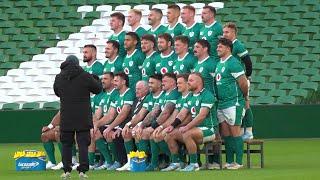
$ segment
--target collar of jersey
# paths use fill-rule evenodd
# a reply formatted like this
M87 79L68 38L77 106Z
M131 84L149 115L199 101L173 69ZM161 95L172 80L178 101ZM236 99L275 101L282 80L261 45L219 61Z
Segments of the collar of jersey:
M137 50L136 48L131 55L128 55L127 53L126 58L129 58L133 56Z
M130 87L129 89L128 87L126 91L121 94L120 93L120 97L123 97L124 95L124 93L125 95L128 90L129 92Z
M190 29L194 27L197 23L196 21L189 27L185 26L185 28L189 30Z
M198 61L198 64L202 64L204 62L208 59L209 59L210 56L209 56L204 59L200 61Z
M126 30L122 29L118 34L114 34L115 36L119 36L119 35Z
M189 53L188 51L184 56L184 57L180 59L178 55L177 61L178 60L179 61L183 61Z
M135 30L132 30L132 32L136 32L140 27L142 27L140 23Z
M238 39L235 39L231 42L234 44L237 40Z
M200 95L204 90L206 88L203 88L199 93L195 94L192 95L195 96L196 96L196 97Z
M158 96L153 96L153 98L157 98L156 99L160 97L164 92L165 91L161 91Z
M112 62L110 58L108 58L108 62L107 60L108 64L113 64L114 64L114 63L117 59L119 57L118 54ZM110 61L109 62L109 60L110 60Z
M174 90L173 88L170 92L166 92L166 95L168 95L176 89L175 87Z
M209 25L205 25L206 28L209 28L213 26L216 22L215 20L213 23Z
M97 62L99 61L97 59L95 60L94 61L90 66L88 65L86 65L86 68L90 68L91 67Z
M224 60L220 59L220 61L221 63L225 63L228 59L231 59L229 58L233 56L231 55L230 55Z
M116 89L114 88L109 92L107 92L108 95L112 94L112 92Z
M150 58L156 51L154 51L148 56L146 56L146 58Z
M154 29L151 28L153 27L150 28L151 32L155 32L162 24L161 23Z
M173 49L168 55L164 56L163 53L160 54L161 58L166 58L171 56L174 52Z
M182 94L182 99L186 99L190 93L190 91L188 91L188 92L184 97Z
M179 24L178 20L175 25L172 27L170 27L169 23L168 25L168 30L172 30Z

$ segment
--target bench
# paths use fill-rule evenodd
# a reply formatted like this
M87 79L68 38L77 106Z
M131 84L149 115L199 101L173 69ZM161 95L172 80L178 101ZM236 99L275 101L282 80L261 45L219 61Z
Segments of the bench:
M251 168L251 154L260 154L260 168L264 168L264 142L263 140L253 139L252 140L248 140L244 141L245 146L244 153L245 154L247 155L247 167L250 168ZM226 150L221 147L225 144L224 143L222 140L213 140L215 141L205 143L203 146L203 148L198 152L201 154L205 154L206 159L206 163L208 163L208 156L210 155L217 154L219 155L219 159L220 169L222 169L222 154L224 154ZM258 145L258 149L257 147Z

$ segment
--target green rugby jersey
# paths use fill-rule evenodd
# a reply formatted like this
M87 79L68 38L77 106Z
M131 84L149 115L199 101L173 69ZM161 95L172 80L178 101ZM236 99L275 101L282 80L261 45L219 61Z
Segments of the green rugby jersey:
M119 54L119 55L123 57L124 55L125 57L126 52L124 48L124 43L126 32L127 31L123 30L117 34L112 34L109 38L108 40L113 40L118 41L120 45Z
M190 99L192 97L192 93L190 92L188 92L185 96L181 95L181 96L177 101L176 106L175 108L179 111L183 108Z
M173 27L170 27L170 25L168 25L165 33L166 33L170 34L172 38L176 37L177 36L182 35L183 31L184 31L184 27L181 23L177 22Z
M119 95L119 91L114 88L115 89L113 89L109 92L104 92L101 100L99 106L101 107L103 115L106 115L110 107L111 103L111 102L115 102L115 98Z
M152 30L152 26L147 32L147 34L151 34L155 36L154 37L156 38L157 41L158 36L161 34L165 33L167 28L163 25L162 24L158 24L160 25L153 29Z
M201 108L206 107L204 108L209 108L209 112L205 118L197 127L206 127L210 129L218 125L216 109L215 105L216 101L216 99L214 95L208 90L204 88L197 94L193 94L191 98L190 97L187 103L186 102L184 107L188 109L191 112L192 118L193 119L199 115L200 111Z
M96 94L92 94L90 97L90 98L92 113L95 113L96 111L99 107L101 101L104 95L104 93L102 90L100 93L95 95Z
M200 23L195 22L194 24L189 27L185 26L185 28L182 35L187 36L189 39L189 48L192 52L194 47L195 42L199 39L200 31L203 25Z
M215 21L210 25L204 25L201 30L199 38L207 40L210 44L210 56L213 56L214 58L218 58L217 51L216 52L218 42L218 38L223 35L223 29L221 24L216 21Z
M218 63L216 67L215 78L216 90L216 94L218 101L218 109L223 109L238 105L244 103L244 99L243 94L237 82L237 78L244 74L244 70L240 62L236 58L231 55L224 61L220 60Z
M161 91L160 94L156 95L152 94L150 99L149 100L148 104L148 108L147 108L149 112L153 110L152 109L156 106L154 105L160 105L160 98L161 100L164 95L165 97L165 92L163 91Z
M184 57L183 56L180 60L179 56L177 56L177 60L174 61L173 70L174 73L177 74L190 73L191 71L194 67L197 62L196 58L191 53L187 52Z
M161 53L157 58L160 58L156 60L156 73L164 75L166 73L173 73L173 65L176 59L177 59L177 55L175 54L173 50L172 49L171 53L165 56Z
M116 57L112 62L109 58L104 64L104 68L103 70L104 74L106 72L110 72L115 73L122 72L123 70L122 66L123 60L124 59L120 56L116 56Z
M87 65L83 67L84 71L85 71L91 74L94 74L100 77L103 73L103 68L104 68L102 64L102 63L97 60L96 60L89 66Z
M142 76L142 80L146 81L147 83L148 81L150 76L155 74L155 72L156 60L159 59L159 53L155 51L154 51L148 56L146 56L145 60L143 62L141 72Z
M143 62L143 61L145 58L144 52L143 54L141 51L142 50L135 49L131 55L129 55L127 54L124 59L123 62L122 66L125 73L126 74L128 75L129 81L129 87L134 90L135 90L135 85L140 79L141 81L141 69Z
M248 51L242 42L236 39L233 42L233 44L232 55L240 61L244 69L245 70L246 70L245 65L242 61L241 58L247 55L248 55Z
M141 26L139 26L134 30L132 31L136 33L137 33L137 34L139 38L138 44L137 45L137 49L141 49L141 37L148 32L146 31L148 30L144 30L146 29Z
M166 103L170 102L176 105L177 101L181 96L181 94L182 93L178 92L177 88L174 89L169 92L166 92L164 96L162 96L159 98L159 102L158 102L162 111L163 111L166 104Z
M214 78L215 74L216 64L217 63L212 57L208 56L208 57L204 59L201 61L197 61L193 70L193 72L197 72L201 74L204 81L204 87L213 93L214 93Z

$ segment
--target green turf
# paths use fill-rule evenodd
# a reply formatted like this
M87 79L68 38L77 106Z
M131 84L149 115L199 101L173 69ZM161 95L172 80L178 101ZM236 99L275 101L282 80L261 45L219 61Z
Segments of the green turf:
M320 174L319 168L320 156L320 139L289 139L284 140L265 140L265 168L263 169L256 168L252 169L244 169L235 171L227 170L211 170L188 173L174 172L155 172L141 173L121 172L93 171L88 173L90 179L102 179L117 180L121 179L140 180L157 180L178 179L189 180L209 179L207 180L226 179L246 180L267 179L286 179L290 180L295 179L307 179L318 179ZM0 178L3 180L12 179L17 180L54 179L58 179L62 171L30 172L15 172L15 162L12 156L15 151L29 149L43 150L41 144L0 144ZM78 179L76 172L72 172L72 179ZM255 166L257 166L257 155L254 159Z

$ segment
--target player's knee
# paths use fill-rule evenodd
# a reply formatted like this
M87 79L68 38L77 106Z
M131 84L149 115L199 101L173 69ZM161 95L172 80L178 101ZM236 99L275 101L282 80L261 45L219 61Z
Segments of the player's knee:
M192 133L188 132L184 133L182 136L184 141L189 140L192 138Z
M42 133L41 136L41 141L44 142L48 142L49 140L49 139L45 133Z

